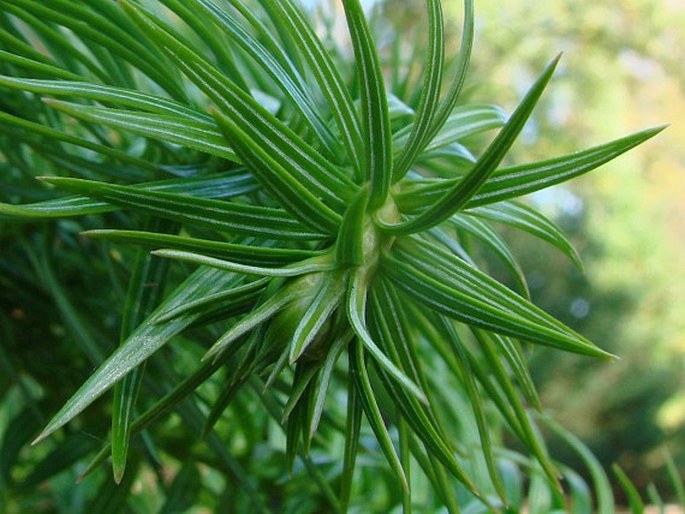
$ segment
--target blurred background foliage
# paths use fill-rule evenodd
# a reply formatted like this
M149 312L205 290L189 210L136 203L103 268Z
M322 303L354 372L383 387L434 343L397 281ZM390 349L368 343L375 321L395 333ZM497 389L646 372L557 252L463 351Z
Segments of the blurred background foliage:
M562 424L582 436L606 467L617 460L640 488L658 476L663 467L661 448L666 444L675 454L681 469L685 466L685 230L685 3L675 0L629 0L611 2L556 0L549 2L480 0L474 66L472 95L475 102L495 98L506 108L511 108L522 89L553 54L564 51L561 66L534 122L511 156L522 162L591 145L645 127L669 122L670 128L652 141L594 173L532 198L566 229L580 253L586 268L583 274L556 252L520 238L513 240L528 277L535 302L606 349L622 357L618 363L606 364L554 351L536 350L531 359L544 404ZM553 451L561 457L564 448L553 444ZM573 463L572 455L561 458Z

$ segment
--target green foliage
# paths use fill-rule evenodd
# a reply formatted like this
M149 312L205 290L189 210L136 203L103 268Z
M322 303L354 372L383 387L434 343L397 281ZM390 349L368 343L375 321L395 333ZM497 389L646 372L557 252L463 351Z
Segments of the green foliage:
M505 232L530 281L531 294L536 304L621 358L615 365L607 366L559 352L537 352L530 364L545 407L554 412L556 419L582 437L607 469L617 460L641 491L653 480L665 491L669 483L660 449L668 443L678 462L683 463L683 393L683 315L682 231L683 205L682 141L684 124L679 123L685 104L681 92L683 69L672 64L678 47L682 47L683 8L665 0L631 0L611 5L582 0L573 3L559 2L531 12L525 2L483 2L478 8L481 31L470 79L479 85L468 90L474 102L494 97L507 106L516 101L511 86L529 78L547 61L550 47L565 51L553 88L541 99L533 122L509 158L518 163L600 141L624 127L669 120L670 128L646 145L596 172L538 195L533 201L560 225L583 256L586 274L581 276L551 250ZM548 440L552 451L570 465L580 465L555 440ZM491 259L493 274L507 281L507 270ZM492 30L507 22L507 31ZM517 59L502 59L502 55L515 55Z
M525 502L537 513L593 505L587 484L551 458L538 429L540 403L524 356L527 345L540 345L604 359L612 356L531 303L521 269L508 245L490 225L493 221L529 232L578 261L561 229L517 197L588 172L655 135L660 129L647 130L586 150L533 163L501 166L552 77L558 58L545 67L509 117L493 106L459 104L474 41L473 1L465 0L460 56L447 56L441 1L427 1L427 46L409 60L379 51L380 20L371 24L358 0L342 1L351 48L317 32L335 17L330 13L317 23L293 1L151 1L1 0L0 37L7 49L0 53L2 205L2 364L10 378L0 388L0 478L7 510L75 512L104 508L134 512L182 512L194 505L232 512L450 511L519 511ZM519 283L520 295L489 276L474 250L475 241L494 250ZM561 428L556 428L591 468L600 510L613 503L604 473L590 454ZM530 457L503 449L502 432L512 433ZM111 455L115 485L99 465ZM567 477L571 501L564 496L559 477ZM413 85L416 68L422 68L423 83ZM499 128L483 146L479 136ZM84 469L83 458L100 450ZM63 485L78 476L82 486ZM102 398L113 389L112 404Z

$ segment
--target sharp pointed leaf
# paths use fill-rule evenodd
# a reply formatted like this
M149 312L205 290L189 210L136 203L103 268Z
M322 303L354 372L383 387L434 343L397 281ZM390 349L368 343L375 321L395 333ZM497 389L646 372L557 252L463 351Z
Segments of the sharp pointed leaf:
M478 160L473 168L437 201L432 204L423 212L411 220L395 225L382 224L383 229L392 233L405 234L427 229L444 221L457 211L461 210L480 189L492 174L510 149L531 113L550 79L558 61L558 56L547 67L531 88L515 111L500 132Z
M155 324L155 318L169 309L223 289L234 280L232 275L222 271L204 268L193 274L172 293L155 311L88 379L51 420L34 442L34 444L45 438L70 421L117 382L153 354L174 336L192 323L198 314L182 316L163 324Z
M450 317L496 332L579 353L606 358L611 356L595 346L580 335L575 333L529 302L452 254L431 243L425 242L420 245L413 245L409 252L396 243L391 254L384 255L381 264L384 274L402 289L427 305ZM445 259L443 265L436 259L437 255ZM431 248L431 253L427 253L426 248Z

